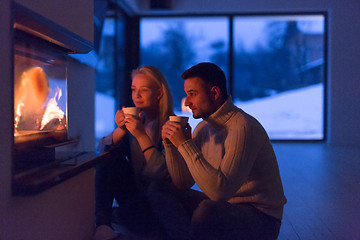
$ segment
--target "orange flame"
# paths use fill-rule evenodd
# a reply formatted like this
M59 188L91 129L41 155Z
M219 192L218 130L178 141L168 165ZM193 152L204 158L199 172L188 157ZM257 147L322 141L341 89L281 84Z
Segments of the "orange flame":
M18 104L16 110L16 114L14 123L15 135L17 132L17 127L21 117L21 109L24 105L25 104L21 102L21 103Z
M43 111L41 107L44 103L48 95L49 91L49 84L48 79L44 70L40 67L32 67L21 73L20 77L15 79L14 104L15 105L14 112L14 134L18 133L18 126L26 130L34 130L39 129L40 124L40 120L37 120L38 116L42 116ZM26 123L24 126L24 122Z
M43 130L47 123L48 124L51 120L55 119L58 119L60 123L62 121L64 117L64 113L58 106L58 105L57 101L61 98L62 94L62 90L59 88L57 88L56 92L54 97L50 99L47 105L46 110L42 119L41 124L40 130Z
M46 106L43 105L45 103L50 91L48 78L44 70L40 67L33 67L21 73L15 86L14 106L15 104L14 113L14 136L18 135L23 130L49 130L53 129L60 130L66 128L66 121L64 118L64 112L59 108L57 103L62 95L62 91L58 86L53 98L49 100ZM54 119L58 121L51 121Z

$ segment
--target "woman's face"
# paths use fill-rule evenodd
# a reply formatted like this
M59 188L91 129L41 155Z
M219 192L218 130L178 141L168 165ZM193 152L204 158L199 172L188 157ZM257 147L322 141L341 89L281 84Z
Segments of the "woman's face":
M154 81L148 78L143 74L137 74L133 77L132 81L132 85L131 87L132 93L132 99L136 107L138 107L142 109L142 110L147 109L154 109L158 107L159 100L161 96L161 92L160 89Z

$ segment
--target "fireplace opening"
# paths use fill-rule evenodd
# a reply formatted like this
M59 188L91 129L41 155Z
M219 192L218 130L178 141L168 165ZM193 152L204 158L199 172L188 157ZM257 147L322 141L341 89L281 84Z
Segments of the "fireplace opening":
M20 169L29 167L54 160L54 147L48 147L68 141L67 136L67 68L66 53L58 46L38 38L15 28L14 33L14 131L15 169Z

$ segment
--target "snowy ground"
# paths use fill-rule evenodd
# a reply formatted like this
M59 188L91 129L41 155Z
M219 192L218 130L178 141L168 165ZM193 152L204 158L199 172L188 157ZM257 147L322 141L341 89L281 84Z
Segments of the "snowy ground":
M270 97L243 102L238 99L234 99L234 103L239 107L253 116L262 124L268 133L271 139L290 139L292 140L323 139L323 84L318 84L312 86L296 90L289 91L271 96ZM110 133L114 129L115 104L114 99L102 94L96 93L96 136L101 137ZM176 115L182 115L189 116L189 122L193 130L201 120L192 118L192 112L175 112Z
M307 140L309 139L314 140L323 139L323 91L323 84L318 84L312 86L300 89L289 91L271 96L266 98L257 99L250 101L243 102L238 99L234 99L235 105L239 107L256 118L264 127L272 140L276 139ZM184 115L189 116L189 122L192 128L192 129L202 120L194 119L193 120L191 112L176 112L175 115Z

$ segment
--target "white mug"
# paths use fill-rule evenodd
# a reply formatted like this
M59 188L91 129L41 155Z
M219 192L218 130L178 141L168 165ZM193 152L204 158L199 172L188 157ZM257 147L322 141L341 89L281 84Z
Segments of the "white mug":
M130 114L134 116L138 117L138 116L140 112L140 108L134 107L125 107L122 109L125 114Z
M181 116L169 116L169 120L172 121L180 123L183 127L184 126L187 124L189 117Z

